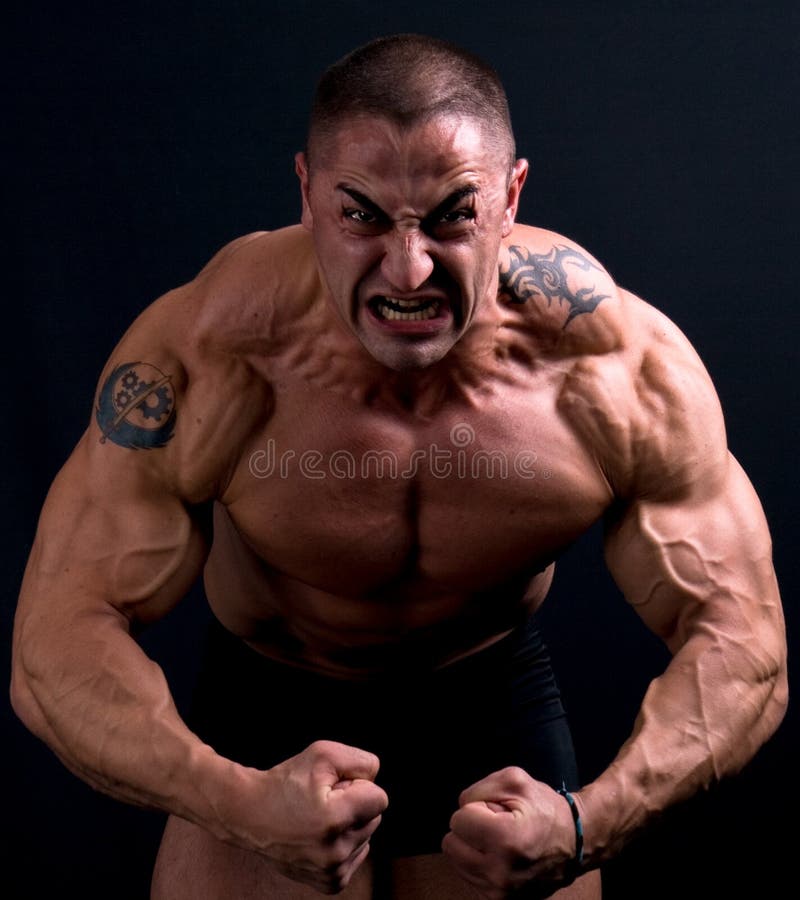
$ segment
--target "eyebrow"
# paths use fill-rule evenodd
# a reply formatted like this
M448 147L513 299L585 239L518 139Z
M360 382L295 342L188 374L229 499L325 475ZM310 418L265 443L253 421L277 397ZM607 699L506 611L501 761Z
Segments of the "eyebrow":
M450 210L465 198L478 193L478 187L474 185L466 185L453 191L427 215L424 217L423 221L430 221L435 219ZM339 183L336 187L378 218L388 221L389 217L379 206L359 191L343 183Z
M375 203L358 191L347 186L346 184L340 183L336 188L349 196L356 202L378 218L389 220L387 214Z
M467 197L472 196L478 193L478 189L476 185L466 185L455 190L449 195L430 213L425 217L425 221L432 221L449 211L460 202Z

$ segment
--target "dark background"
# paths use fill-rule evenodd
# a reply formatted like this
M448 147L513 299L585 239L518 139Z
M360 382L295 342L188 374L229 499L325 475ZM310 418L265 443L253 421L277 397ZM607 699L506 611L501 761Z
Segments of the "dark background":
M198 1L193 3L33 4L6 21L4 138L6 187L3 419L9 426L3 445L2 665L8 669L11 624L19 583L45 490L89 420L97 375L126 325L156 296L191 277L217 248L240 234L296 222L300 209L291 156L302 145L309 98L320 70L359 43L383 33L414 29L456 40L496 65L509 90L520 153L533 162L519 220L558 230L588 247L623 285L657 305L685 331L707 364L726 410L730 444L757 487L772 527L792 649L796 649L797 355L798 64L800 17L798 3L690 2L418 2L385 9L373 3ZM21 727L5 701L0 705L3 767L0 893L7 898L144 898L163 818L95 795ZM756 898L780 895L793 867L794 829L780 823L797 808L797 722L793 707L778 734L737 779L670 814L605 870L606 898ZM603 567L595 531L565 555L544 618L587 779L603 769L627 735L645 685L664 666L665 654L621 600ZM145 637L146 646L166 669L181 708L186 701L207 610L197 589L182 607Z

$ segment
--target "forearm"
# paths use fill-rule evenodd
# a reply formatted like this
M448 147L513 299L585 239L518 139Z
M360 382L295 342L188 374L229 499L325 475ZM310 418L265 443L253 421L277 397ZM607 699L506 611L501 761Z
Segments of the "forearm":
M588 865L596 865L615 855L639 831L665 810L741 769L778 727L786 707L786 680L785 657L777 641L772 646L728 640L713 629L701 630L678 651L663 675L652 682L643 700L633 733L610 766L579 794L586 834L585 858Z
M177 711L161 668L148 658L127 632L126 620L111 608L102 611L84 612L61 622L55 615L21 617L16 626L11 702L24 724L54 751L65 765L94 788L126 802L176 813L224 837L220 799L239 784L245 770L218 756L186 727Z

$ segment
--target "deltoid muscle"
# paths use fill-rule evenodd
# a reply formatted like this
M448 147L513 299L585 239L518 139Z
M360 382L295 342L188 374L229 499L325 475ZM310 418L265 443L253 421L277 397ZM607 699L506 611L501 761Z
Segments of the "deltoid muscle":
M584 271L595 270L602 272L600 268L575 249L565 246L554 246L549 254L536 254L524 247L514 245L509 248L511 259L509 269L500 273L502 295L511 303L523 303L533 297L542 296L549 306L554 299L569 304L569 313L564 328L578 315L592 312L602 300L611 296L595 293L595 286L579 288L576 292L569 288L567 266L572 266Z

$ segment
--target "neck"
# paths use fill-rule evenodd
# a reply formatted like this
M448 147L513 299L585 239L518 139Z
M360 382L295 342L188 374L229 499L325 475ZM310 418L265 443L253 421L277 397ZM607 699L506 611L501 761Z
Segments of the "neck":
M370 405L392 407L422 418L433 416L446 402L460 401L471 404L475 391L487 384L497 367L496 346L499 323L493 315L473 323L462 337L442 359L426 367L394 371L370 358L370 369L364 381L365 397Z

